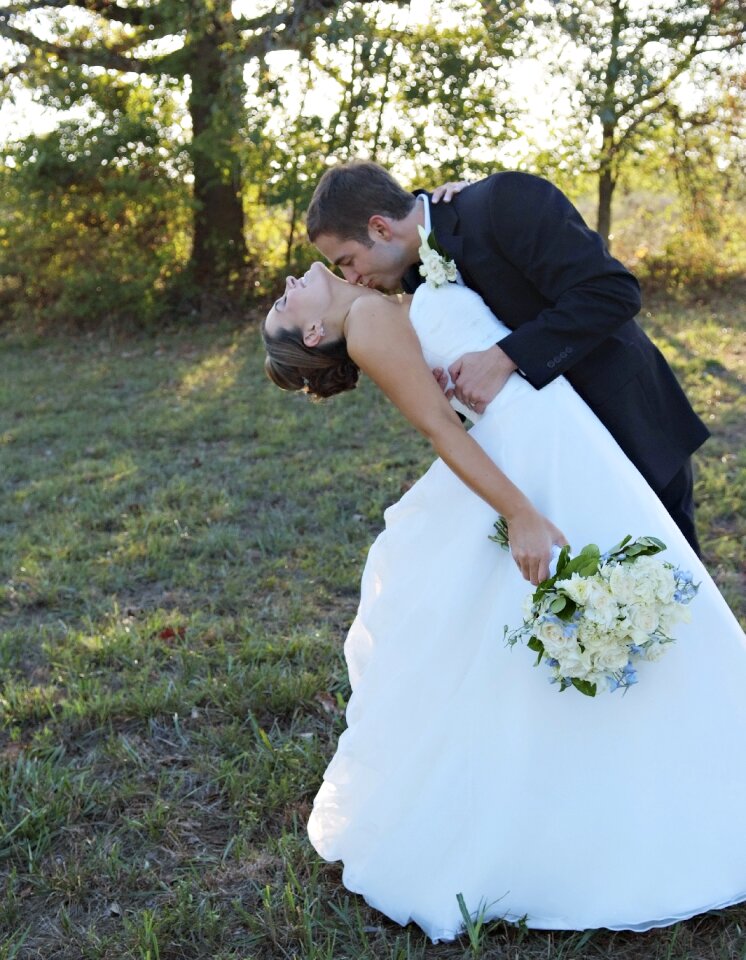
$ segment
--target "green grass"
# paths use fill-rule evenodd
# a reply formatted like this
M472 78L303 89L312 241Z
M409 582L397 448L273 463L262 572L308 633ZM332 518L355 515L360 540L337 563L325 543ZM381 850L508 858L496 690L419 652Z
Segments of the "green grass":
M432 459L426 445L368 383L346 398L320 406L278 393L262 376L256 329L188 330L135 339L33 337L8 333L0 341L0 887L0 958L216 958L335 960L450 958L649 958L670 960L746 958L746 908L736 908L641 936L605 933L544 934L496 923L476 928L456 943L434 947L415 929L391 925L341 886L339 866L320 862L304 835L310 804L341 729L348 686L340 647L357 603L358 580L368 545L381 526L381 513ZM723 296L701 304L654 303L644 321L671 357L715 435L698 457L699 516L707 563L742 621L746 623L746 488L743 299Z

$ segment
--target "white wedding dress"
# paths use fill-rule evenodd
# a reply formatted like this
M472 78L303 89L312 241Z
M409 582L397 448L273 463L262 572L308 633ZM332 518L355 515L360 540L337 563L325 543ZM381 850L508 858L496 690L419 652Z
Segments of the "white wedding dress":
M531 590L508 553L489 540L496 514L439 461L385 514L386 528L371 548L363 576L360 606L345 645L352 689L345 730L315 801L308 829L313 846L326 859L344 861L344 884L401 925L413 920L435 941L455 938L464 926L456 895L462 894L468 911L544 929L650 929L746 899L746 638L716 587L652 491L598 420L562 377L538 392L515 373L470 432L501 468L565 534L576 549L592 541L608 549L625 535L655 535L669 546L663 557L689 569L701 586L689 609L693 616L659 662L640 662L636 687L591 698L549 683L550 671L524 646L506 647L503 632L522 623L521 601ZM467 351L484 349L507 333L476 294L453 284L434 290L423 284L412 299L411 317L429 366L446 366Z

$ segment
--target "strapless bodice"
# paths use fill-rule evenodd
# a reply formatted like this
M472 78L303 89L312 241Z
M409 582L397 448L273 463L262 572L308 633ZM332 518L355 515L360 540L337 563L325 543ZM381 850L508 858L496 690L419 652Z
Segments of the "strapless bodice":
M410 308L410 320L419 339L426 362L431 369L440 367L447 371L448 367L465 353L486 350L511 332L508 327L498 320L480 296L469 287L450 282L434 289L423 282L416 290ZM450 405L474 422L480 416L453 398ZM501 393L512 386L511 381L521 379L514 375Z

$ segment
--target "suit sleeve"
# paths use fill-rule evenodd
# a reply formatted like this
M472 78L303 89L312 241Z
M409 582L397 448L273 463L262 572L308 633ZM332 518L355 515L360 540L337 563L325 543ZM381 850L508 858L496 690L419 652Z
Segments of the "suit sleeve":
M503 255L551 304L499 343L533 386L540 388L575 365L615 331L638 313L641 305L639 284L629 271L608 253L599 235L587 226L578 212L563 193L547 181L530 175L515 173L495 176L490 197L490 224L492 237Z

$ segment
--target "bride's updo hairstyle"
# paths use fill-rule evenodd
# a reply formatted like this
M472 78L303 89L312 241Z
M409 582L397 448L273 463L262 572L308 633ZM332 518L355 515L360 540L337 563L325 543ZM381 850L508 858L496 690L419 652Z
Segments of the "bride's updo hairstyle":
M266 332L266 319L262 322L261 331L267 355L265 359L265 370L270 380L283 390L304 392L314 399L326 398L355 388L359 375L359 368L350 358L343 338L334 342L322 343L312 348L305 346L300 329L288 330L282 329L272 336Z

